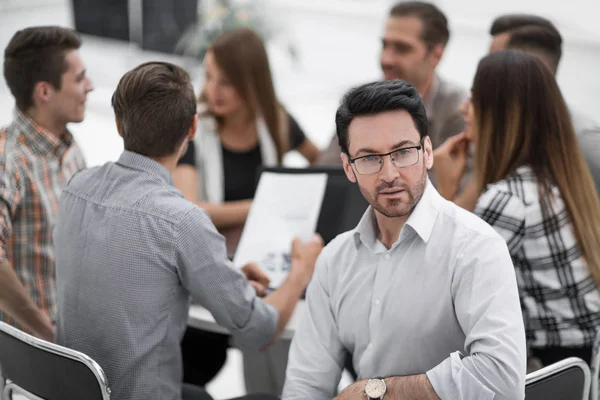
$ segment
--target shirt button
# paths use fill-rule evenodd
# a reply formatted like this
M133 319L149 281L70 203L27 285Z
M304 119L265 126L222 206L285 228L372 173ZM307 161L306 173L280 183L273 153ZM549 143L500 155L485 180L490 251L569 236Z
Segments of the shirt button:
M381 302L382 301L378 298L376 299L375 300L375 305L379 305Z
M390 259L390 255L389 254L385 254L384 257L387 261L388 260Z
M369 348L367 349L372 349L373 348L373 344L371 343L369 343L367 347Z

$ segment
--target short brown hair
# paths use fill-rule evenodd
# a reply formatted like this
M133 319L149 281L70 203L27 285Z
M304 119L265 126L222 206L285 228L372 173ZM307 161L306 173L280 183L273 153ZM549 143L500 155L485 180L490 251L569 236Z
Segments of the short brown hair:
M161 157L174 154L185 138L193 121L196 110L196 102L195 97L188 73L182 68L167 62L149 62L140 65L126 73L121 79L112 97L112 104L116 118L120 125L125 149L150 157Z
M447 19L440 9L430 3L415 1L409 1L396 4L390 11L389 17L406 17L413 16L419 18L423 25L421 38L427 45L429 49L433 48L436 44L442 44L445 46L448 42L450 36Z
M47 26L45 27L32 27L21 30L15 33L5 50L4 57L4 76L19 109L24 111L33 106L33 92L35 85L39 82L48 82L59 91L62 83L62 74L67 71L68 67L65 60L65 53L69 50L74 50L79 48L81 44L78 34L71 29L55 26Z

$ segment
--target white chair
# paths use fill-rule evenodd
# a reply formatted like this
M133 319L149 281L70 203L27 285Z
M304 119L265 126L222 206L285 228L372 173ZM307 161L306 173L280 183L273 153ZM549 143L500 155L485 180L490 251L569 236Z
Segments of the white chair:
M67 399L110 400L110 392L104 372L96 362L84 354L37 338L21 331L3 322L0 322L0 369L4 386L2 400L10 400L14 394L20 394L31 400L62 400Z
M525 396L525 400L588 400L590 389L590 369L586 362L578 358L571 357L540 369L527 375L526 379Z

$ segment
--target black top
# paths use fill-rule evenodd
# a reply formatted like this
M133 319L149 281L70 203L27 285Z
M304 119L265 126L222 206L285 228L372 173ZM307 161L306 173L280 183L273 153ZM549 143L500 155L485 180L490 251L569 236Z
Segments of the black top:
M233 201L237 200L250 199L254 197L258 170L263 163L260 151L260 145L258 144L254 148L243 152L231 150L222 145L223 159L224 183L224 188L225 192L224 201ZM306 136L295 119L288 112L289 122L290 149L296 149L306 141ZM179 161L178 164L196 166L195 153L195 147L191 141L186 152Z

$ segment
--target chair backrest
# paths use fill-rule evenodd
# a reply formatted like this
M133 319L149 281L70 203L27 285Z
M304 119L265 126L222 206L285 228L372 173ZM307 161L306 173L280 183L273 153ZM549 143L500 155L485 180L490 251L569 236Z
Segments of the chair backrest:
M571 357L540 369L527 375L526 379L525 396L525 400L587 400L589 395L590 381L590 370L587 364L579 358Z
M29 398L49 400L77 399L96 400L110 400L110 392L104 372L96 362L84 354L37 338L21 331L3 322L0 322L0 370L5 381L5 386L3 399L10 399L13 392L22 394Z
M591 379L590 400L600 400L599 386L600 384L600 331L598 331L594 343L592 352L591 363Z
M270 167L262 167L259 173L257 183L260 178L260 173L264 172L287 173L291 174L302 173L326 173L328 178L321 210L317 224L317 231L323 238L325 245L339 234L355 228L360 219L366 210L369 204L364 198L357 185L349 181L341 167L318 166L320 167L300 168Z

